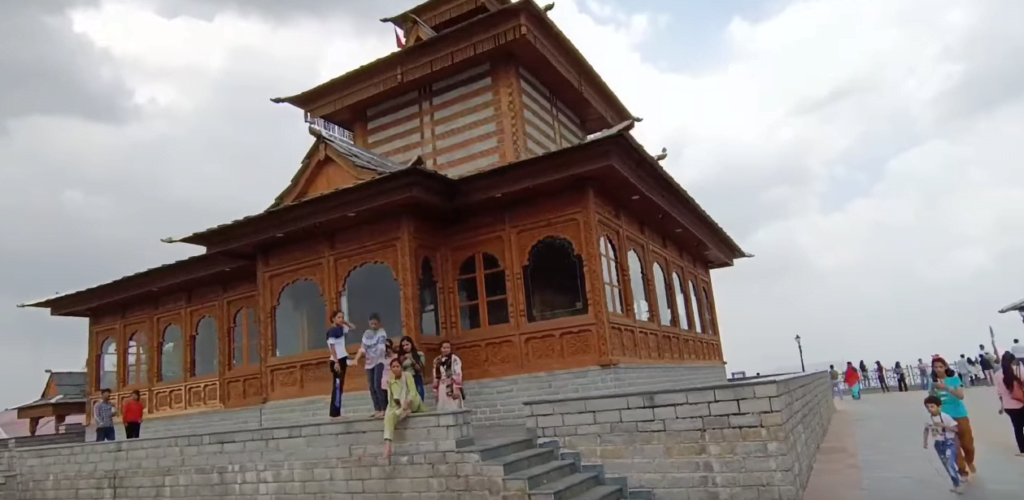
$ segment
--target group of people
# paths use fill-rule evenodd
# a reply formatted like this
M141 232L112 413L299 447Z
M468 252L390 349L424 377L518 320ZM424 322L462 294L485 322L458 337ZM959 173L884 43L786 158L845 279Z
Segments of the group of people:
M371 314L353 360L346 349L346 340L356 327L347 321L341 311L334 311L326 336L332 381L329 415L333 418L342 417L342 399L347 368L363 362L375 417L384 420L385 456L390 456L392 449L391 444L396 425L411 413L426 412L425 380L426 358L409 335L402 337L396 346L388 336L377 313ZM128 440L140 437L144 410L139 391L134 391L120 410L110 401L111 391L105 387L101 392L101 400L93 406L93 420L96 426L96 441L115 441L114 418L120 414ZM432 389L436 397L438 411L450 411L462 408L465 395L462 385L462 361L452 350L451 342L444 340L440 346L440 355L433 359L432 370L433 378Z
M384 419L384 456L392 454L392 440L396 425L410 414L426 411L424 382L425 356L410 336L401 337L396 347L383 328L378 313L371 314L354 359L350 359L346 347L346 339L355 326L347 321L341 311L335 311L332 316L332 323L326 334L333 380L329 413L332 418L342 417L342 398L347 367L363 361L375 417ZM440 346L440 355L433 360L433 380L432 389L436 397L438 411L450 411L462 408L465 395L462 386L462 362L452 351L451 343L445 339Z
M980 370L973 375L964 355L952 366L942 356L934 355L929 365L919 360L922 389L929 393L923 402L928 412L928 419L924 431L924 445L927 449L929 438L953 484L952 492L962 493L962 484L968 482L972 474L976 473L974 438L967 407L964 403L965 388L975 382L988 383L995 387L999 405L998 413L1009 417L1018 449L1017 456L1024 457L1024 356L1019 357L1015 352L1021 352L1019 341L1014 339L1014 349L1004 352L999 360L998 370L994 370L993 358L989 356L982 345L977 364ZM842 376L832 365L830 373L833 383L833 391L842 397L843 384L849 389L854 399L860 399L862 376L866 371L862 361L859 368L849 361ZM882 391L889 392L881 363L875 363ZM907 374L898 371L894 374L898 380ZM899 387L905 391L903 380Z

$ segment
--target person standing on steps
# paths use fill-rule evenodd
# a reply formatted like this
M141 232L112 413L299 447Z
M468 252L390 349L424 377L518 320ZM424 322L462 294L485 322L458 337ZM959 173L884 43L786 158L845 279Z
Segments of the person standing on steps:
M945 359L941 357L935 357L932 361L932 370L929 387L929 393L941 398L943 411L956 420L957 424L957 438L959 449L957 456L957 464L958 470L964 482L968 481L971 474L976 473L975 458L976 453L973 433L967 409L963 401L965 395L963 383L959 376L949 366Z
M1001 372L995 375L995 385L1000 402L999 414L1005 414L1010 418L1018 451L1017 456L1024 457L1024 371L1012 352L1004 352L1001 361Z
M349 362L346 346L346 337L355 326L345 320L343 311L335 311L332 315L332 326L326 331L326 341L330 357L330 370L332 374L332 387L329 414L330 418L339 418L342 414L342 398L345 379Z
M365 357L365 367L367 375L368 390L370 394L375 412L374 418L383 418L388 404L388 398L383 387L385 365L387 358L387 335L381 324L379 315L373 312L369 317L369 328L364 332L359 350L354 363Z
M463 408L464 397L462 387L462 363L460 358L452 352L451 341L443 340L440 347L440 355L434 359L434 376L433 389L436 395L438 411L453 411Z
M140 392L137 390L133 390L129 399L123 404L122 419L125 429L126 439L136 439L140 437L140 433L144 410L141 400Z
M115 441L116 437L113 421L113 417L117 414L117 409L110 402L111 390L104 387L101 391L101 400L97 402L93 405L93 418L96 428L96 442L111 441Z
M425 364L425 355L419 350L410 336L403 336L399 342L397 355L402 365L404 371L412 374L416 388L421 400L425 400L424 380L423 375Z

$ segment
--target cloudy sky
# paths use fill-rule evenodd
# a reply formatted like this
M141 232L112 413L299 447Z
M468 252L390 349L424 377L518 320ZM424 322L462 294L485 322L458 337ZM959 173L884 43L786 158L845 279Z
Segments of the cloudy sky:
M669 149L668 168L755 258L714 275L728 368L752 372L799 366L794 336L800 334L809 363L855 359L909 360L935 352L959 354L986 340L992 324L1002 345L1024 332L1019 316L996 314L997 308L1024 296L1024 69L1024 32L1018 30L1024 3L1017 0L783 1L559 0L552 16L635 113L646 119L634 132L650 150ZM395 49L391 28L375 20L413 5L414 0L280 2L269 0L50 0L46 2L7 2L0 23L0 353L0 409L36 398L48 369L80 369L86 358L86 322L13 307L19 302L82 288L189 255L196 250L157 241L263 210L290 178L311 141L298 110L269 103L268 98L297 92Z

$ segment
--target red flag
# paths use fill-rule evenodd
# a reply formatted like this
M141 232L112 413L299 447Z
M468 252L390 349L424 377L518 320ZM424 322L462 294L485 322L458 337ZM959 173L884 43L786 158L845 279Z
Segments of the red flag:
M394 26L396 44L399 49L404 49L406 44L404 34L397 26Z

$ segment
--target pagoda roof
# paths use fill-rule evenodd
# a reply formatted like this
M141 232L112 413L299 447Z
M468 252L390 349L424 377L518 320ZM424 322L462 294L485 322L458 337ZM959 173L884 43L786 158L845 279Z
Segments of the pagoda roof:
M526 13L541 26L546 27L554 36L552 41L574 59L582 75L596 84L597 90L612 108L610 112L614 114L613 123L617 123L634 117L610 87L571 41L533 0L521 0L514 2L502 2L499 8L432 36L428 39L387 55L356 68L305 91L290 96L270 98L273 103L286 103L308 111L340 89L353 87L362 79L371 76L387 67L400 67L405 63L422 56L446 40L450 40L459 34L461 28L484 20L515 13ZM407 12L414 12L418 8L432 3L427 2ZM393 22L389 17L381 21Z

